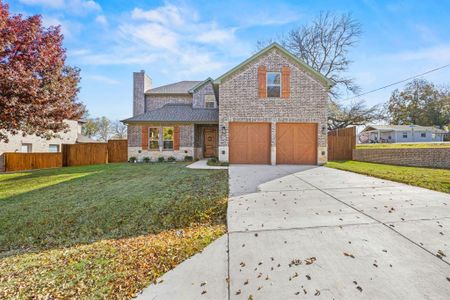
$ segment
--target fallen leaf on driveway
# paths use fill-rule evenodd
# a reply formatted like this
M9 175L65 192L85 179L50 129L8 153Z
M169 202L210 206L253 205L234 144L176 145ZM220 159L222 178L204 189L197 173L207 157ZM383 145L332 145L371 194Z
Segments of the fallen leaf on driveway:
M343 252L344 256L351 257L351 258L355 258L356 257L352 254L351 254L344 252L344 254Z

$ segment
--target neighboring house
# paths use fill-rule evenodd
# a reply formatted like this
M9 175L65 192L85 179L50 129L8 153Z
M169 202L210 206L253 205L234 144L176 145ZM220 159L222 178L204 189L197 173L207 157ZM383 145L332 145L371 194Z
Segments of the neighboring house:
M409 125L369 125L359 134L360 138L359 139L361 143L393 143L416 142L441 142L444 140L444 136L449 133L444 130L429 126Z
M68 125L68 131L59 133L60 137L47 140L47 139L39 137L35 135L29 135L23 136L21 132L15 135L8 134L9 142L7 143L0 141L0 172L4 169L3 162L4 162L2 154L6 152L20 152L24 153L41 152L61 152L61 144L71 144L80 143L97 142L81 134L81 130L83 121L67 120L63 121Z
M82 135L81 132L83 121L66 120L64 121L68 126L68 131L59 133L60 137L47 140L47 139L39 137L35 135L29 135L23 136L21 132L15 135L8 134L9 141L8 143L0 142L0 154L7 152L60 152L61 150L61 144L73 144L79 142L96 142L91 139Z
M166 157L173 156L181 161L186 155L198 158L217 157L222 161L234 163L277 164L324 164L327 160L327 113L328 91L332 85L330 81L290 53L278 44L274 43L254 55L215 80L209 78L203 81L182 81L152 89L152 81L143 71L134 73L133 102L133 117L122 121L128 124L128 154L141 160L146 156L154 160L161 156Z

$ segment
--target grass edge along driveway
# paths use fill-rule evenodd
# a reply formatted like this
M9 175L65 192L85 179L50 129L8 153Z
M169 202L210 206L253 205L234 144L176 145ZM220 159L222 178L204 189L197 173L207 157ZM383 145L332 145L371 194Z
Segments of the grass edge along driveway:
M200 251L211 242L226 232L225 224L228 189L228 178L226 170L193 170L185 168L185 163L157 163L153 164L115 164L44 170L0 175L0 276L0 298L18 298L47 297L56 299L73 298L85 299L100 298L122 299L130 298L161 275L192 255Z
M373 163L354 161L331 161L326 164L327 167L348 171L393 181L421 187L446 193L450 193L450 170L446 169L439 169L416 167L401 166Z

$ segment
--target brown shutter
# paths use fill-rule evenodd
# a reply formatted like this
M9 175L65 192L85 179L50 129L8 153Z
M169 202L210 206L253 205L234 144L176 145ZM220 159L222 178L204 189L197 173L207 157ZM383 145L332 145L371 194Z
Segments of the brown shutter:
M266 82L266 67L262 65L261 64L258 68L258 94L259 98L265 98L267 97Z
M283 66L282 69L282 76L281 80L282 90L282 98L289 98L290 96L290 71L289 67L285 66Z
M142 150L147 150L148 148L148 127L146 126L142 126L141 137L141 142Z
M173 149L175 150L179 150L180 148L180 131L179 126L175 126L174 129L174 136Z

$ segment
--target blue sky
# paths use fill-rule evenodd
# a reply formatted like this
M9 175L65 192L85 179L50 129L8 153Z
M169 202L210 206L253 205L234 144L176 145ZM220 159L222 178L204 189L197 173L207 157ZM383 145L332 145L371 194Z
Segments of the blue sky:
M80 98L87 106L92 116L106 116L112 119L121 119L131 116L132 104L132 72L144 69L152 78L155 86L181 80L200 80L210 77L217 77L252 54L257 40L264 40L308 22L322 10L330 10L340 13L350 12L361 23L363 32L361 42L349 53L354 62L350 67L349 73L365 91L423 72L450 62L450 1L370 1L327 0L321 1L159 1L43 0L3 0L10 5L11 13L42 14L45 26L61 24L65 38L64 45L67 50L68 64L80 67L82 76ZM364 96L369 105L387 101L394 88ZM424 77L440 84L450 84L450 67Z

